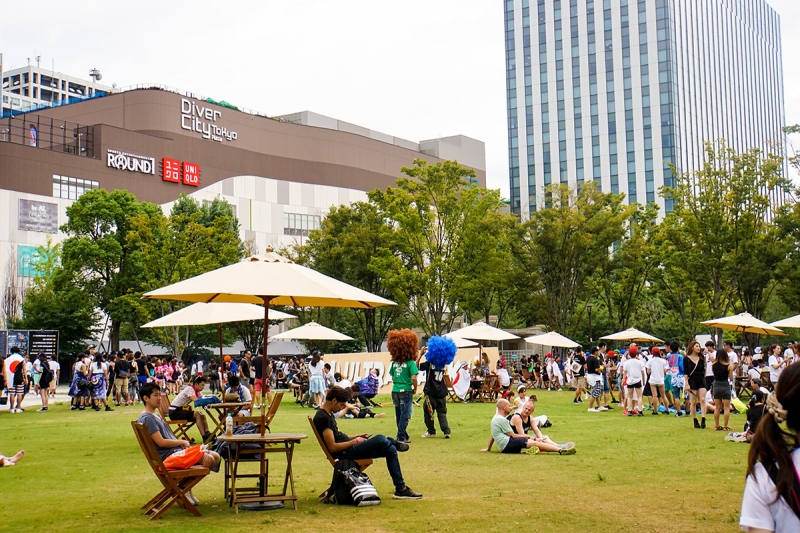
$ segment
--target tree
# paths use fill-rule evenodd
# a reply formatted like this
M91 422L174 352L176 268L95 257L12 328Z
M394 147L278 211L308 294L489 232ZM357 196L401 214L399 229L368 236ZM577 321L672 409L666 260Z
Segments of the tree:
M610 253L603 254L598 257L598 271L593 277L596 294L607 310L610 329L620 331L631 327L631 319L642 300L642 294L654 268L659 264L656 243L656 235L658 228L657 219L658 211L655 204L644 206L635 203L635 208L623 237Z
M692 278L692 283L713 318L722 317L735 310L747 310L757 315L763 312L771 292L772 274L783 252L769 249L775 234L768 223L772 208L769 192L788 185L782 175L783 161L781 157L754 149L738 154L721 140L715 143L706 143L706 160L701 169L692 173L680 174L673 169L677 177L674 188L664 187L661 191L662 196L673 200L673 211L664 219L663 230L665 247L662 251L667 273L680 276L686 271Z
M86 192L67 209L68 222L60 228L69 237L62 242L62 258L64 269L74 274L75 285L92 296L101 310L107 314L111 321L111 347L118 350L121 324L130 313L131 295L140 293L147 280L142 253L127 240L131 218L136 216L153 217L163 216L159 207L154 204L138 202L130 192L123 190L108 191L97 189Z
M318 229L311 232L302 250L297 250L296 257L299 263L376 295L389 299L393 296L383 279L369 264L381 249L391 249L393 232L373 204L357 202L349 206L332 207ZM387 306L374 309L351 309L346 312L352 313L359 326L367 351L379 351L392 325L402 311L400 306Z
M388 225L394 229L391 247L381 247L370 262L370 269L380 276L393 295L393 299L403 306L428 337L448 331L459 311L456 278L478 273L486 256L490 251L480 233L481 229L486 227L488 218L497 216L501 203L499 192L478 187L466 180L475 177L475 172L452 161L445 161L432 165L418 158L412 167L403 167L402 171L409 177L398 179L395 187L369 192L368 196ZM477 247L473 253L466 253L473 246Z
M585 301L590 293L589 279L597 272L599 258L607 256L609 248L623 236L626 224L636 208L632 206L623 206L621 195L600 193L593 182L587 182L579 191L564 185L553 185L547 191L551 205L532 214L530 220L520 226L518 236L515 240L515 255L525 271L535 274L537 286L536 292L548 324L560 332L569 336L579 317L573 316L579 301Z
M239 237L238 223L229 204L223 200L215 199L210 205L202 206L194 199L182 194L172 207L169 217L160 212L154 214L140 213L130 217L126 244L141 252L141 265L146 275L139 291L130 293L127 298L128 321L136 326L156 316L166 315L183 307L188 304L169 300L149 301L141 300L141 294L233 263L241 259L244 251L244 246ZM216 326L157 329L143 332L142 337L153 343L169 348L175 357L180 357L186 349L197 350L202 346L217 345L218 335ZM229 328L223 328L225 333L223 341L233 342L235 333Z
M21 329L50 329L59 331L60 352L72 354L86 349L86 342L93 334L99 318L91 295L76 286L73 273L61 267L60 261L61 253L61 244L53 245L51 238L48 236L46 245L38 248L38 259L33 266L38 273L33 279L22 303L22 317L11 321L10 327Z

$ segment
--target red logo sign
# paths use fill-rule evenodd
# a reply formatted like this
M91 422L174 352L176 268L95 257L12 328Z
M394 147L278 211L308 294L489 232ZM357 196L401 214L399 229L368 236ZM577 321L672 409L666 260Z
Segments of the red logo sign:
M162 179L165 181L180 183L181 179L180 170L181 172L181 162L178 160L167 158L162 158Z
M196 164L187 162L183 162L183 184L199 187L200 181L200 167Z

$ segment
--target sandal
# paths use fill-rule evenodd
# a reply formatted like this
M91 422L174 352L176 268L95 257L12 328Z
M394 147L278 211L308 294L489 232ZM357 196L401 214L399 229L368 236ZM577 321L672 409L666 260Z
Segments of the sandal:
M722 427L721 429L724 431L730 432L732 430L728 427Z
M717 431L721 431L725 429L724 428L720 426L716 426L715 430Z

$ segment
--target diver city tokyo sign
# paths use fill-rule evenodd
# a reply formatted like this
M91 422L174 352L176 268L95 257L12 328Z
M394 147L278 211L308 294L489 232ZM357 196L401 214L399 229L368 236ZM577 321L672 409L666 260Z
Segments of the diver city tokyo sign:
M229 131L225 126L220 126L216 123L221 117L221 111L212 108L182 97L181 102L181 128L187 130L200 133L204 139L208 139L218 142L222 142L223 140L234 141L238 139L238 134L234 131Z

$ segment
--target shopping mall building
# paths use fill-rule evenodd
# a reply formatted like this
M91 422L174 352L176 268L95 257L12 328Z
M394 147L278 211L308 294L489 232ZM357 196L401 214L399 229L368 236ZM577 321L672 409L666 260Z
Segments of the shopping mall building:
M461 135L415 143L309 112L274 118L160 87L151 87L110 93L71 103L0 117L0 231L0 282L8 286L9 271L26 278L33 274L29 262L35 250L51 234L56 242L64 237L57 228L66 222L66 208L87 189L130 190L138 199L162 205L166 212L182 192L207 203L219 196L233 205L240 223L242 239L252 241L259 251L296 242L315 229L330 207L366 199L366 191L394 185L402 169L419 157L432 163L451 158L476 170L478 184L485 185L485 143ZM35 66L25 80L32 86L28 94L36 94Z

